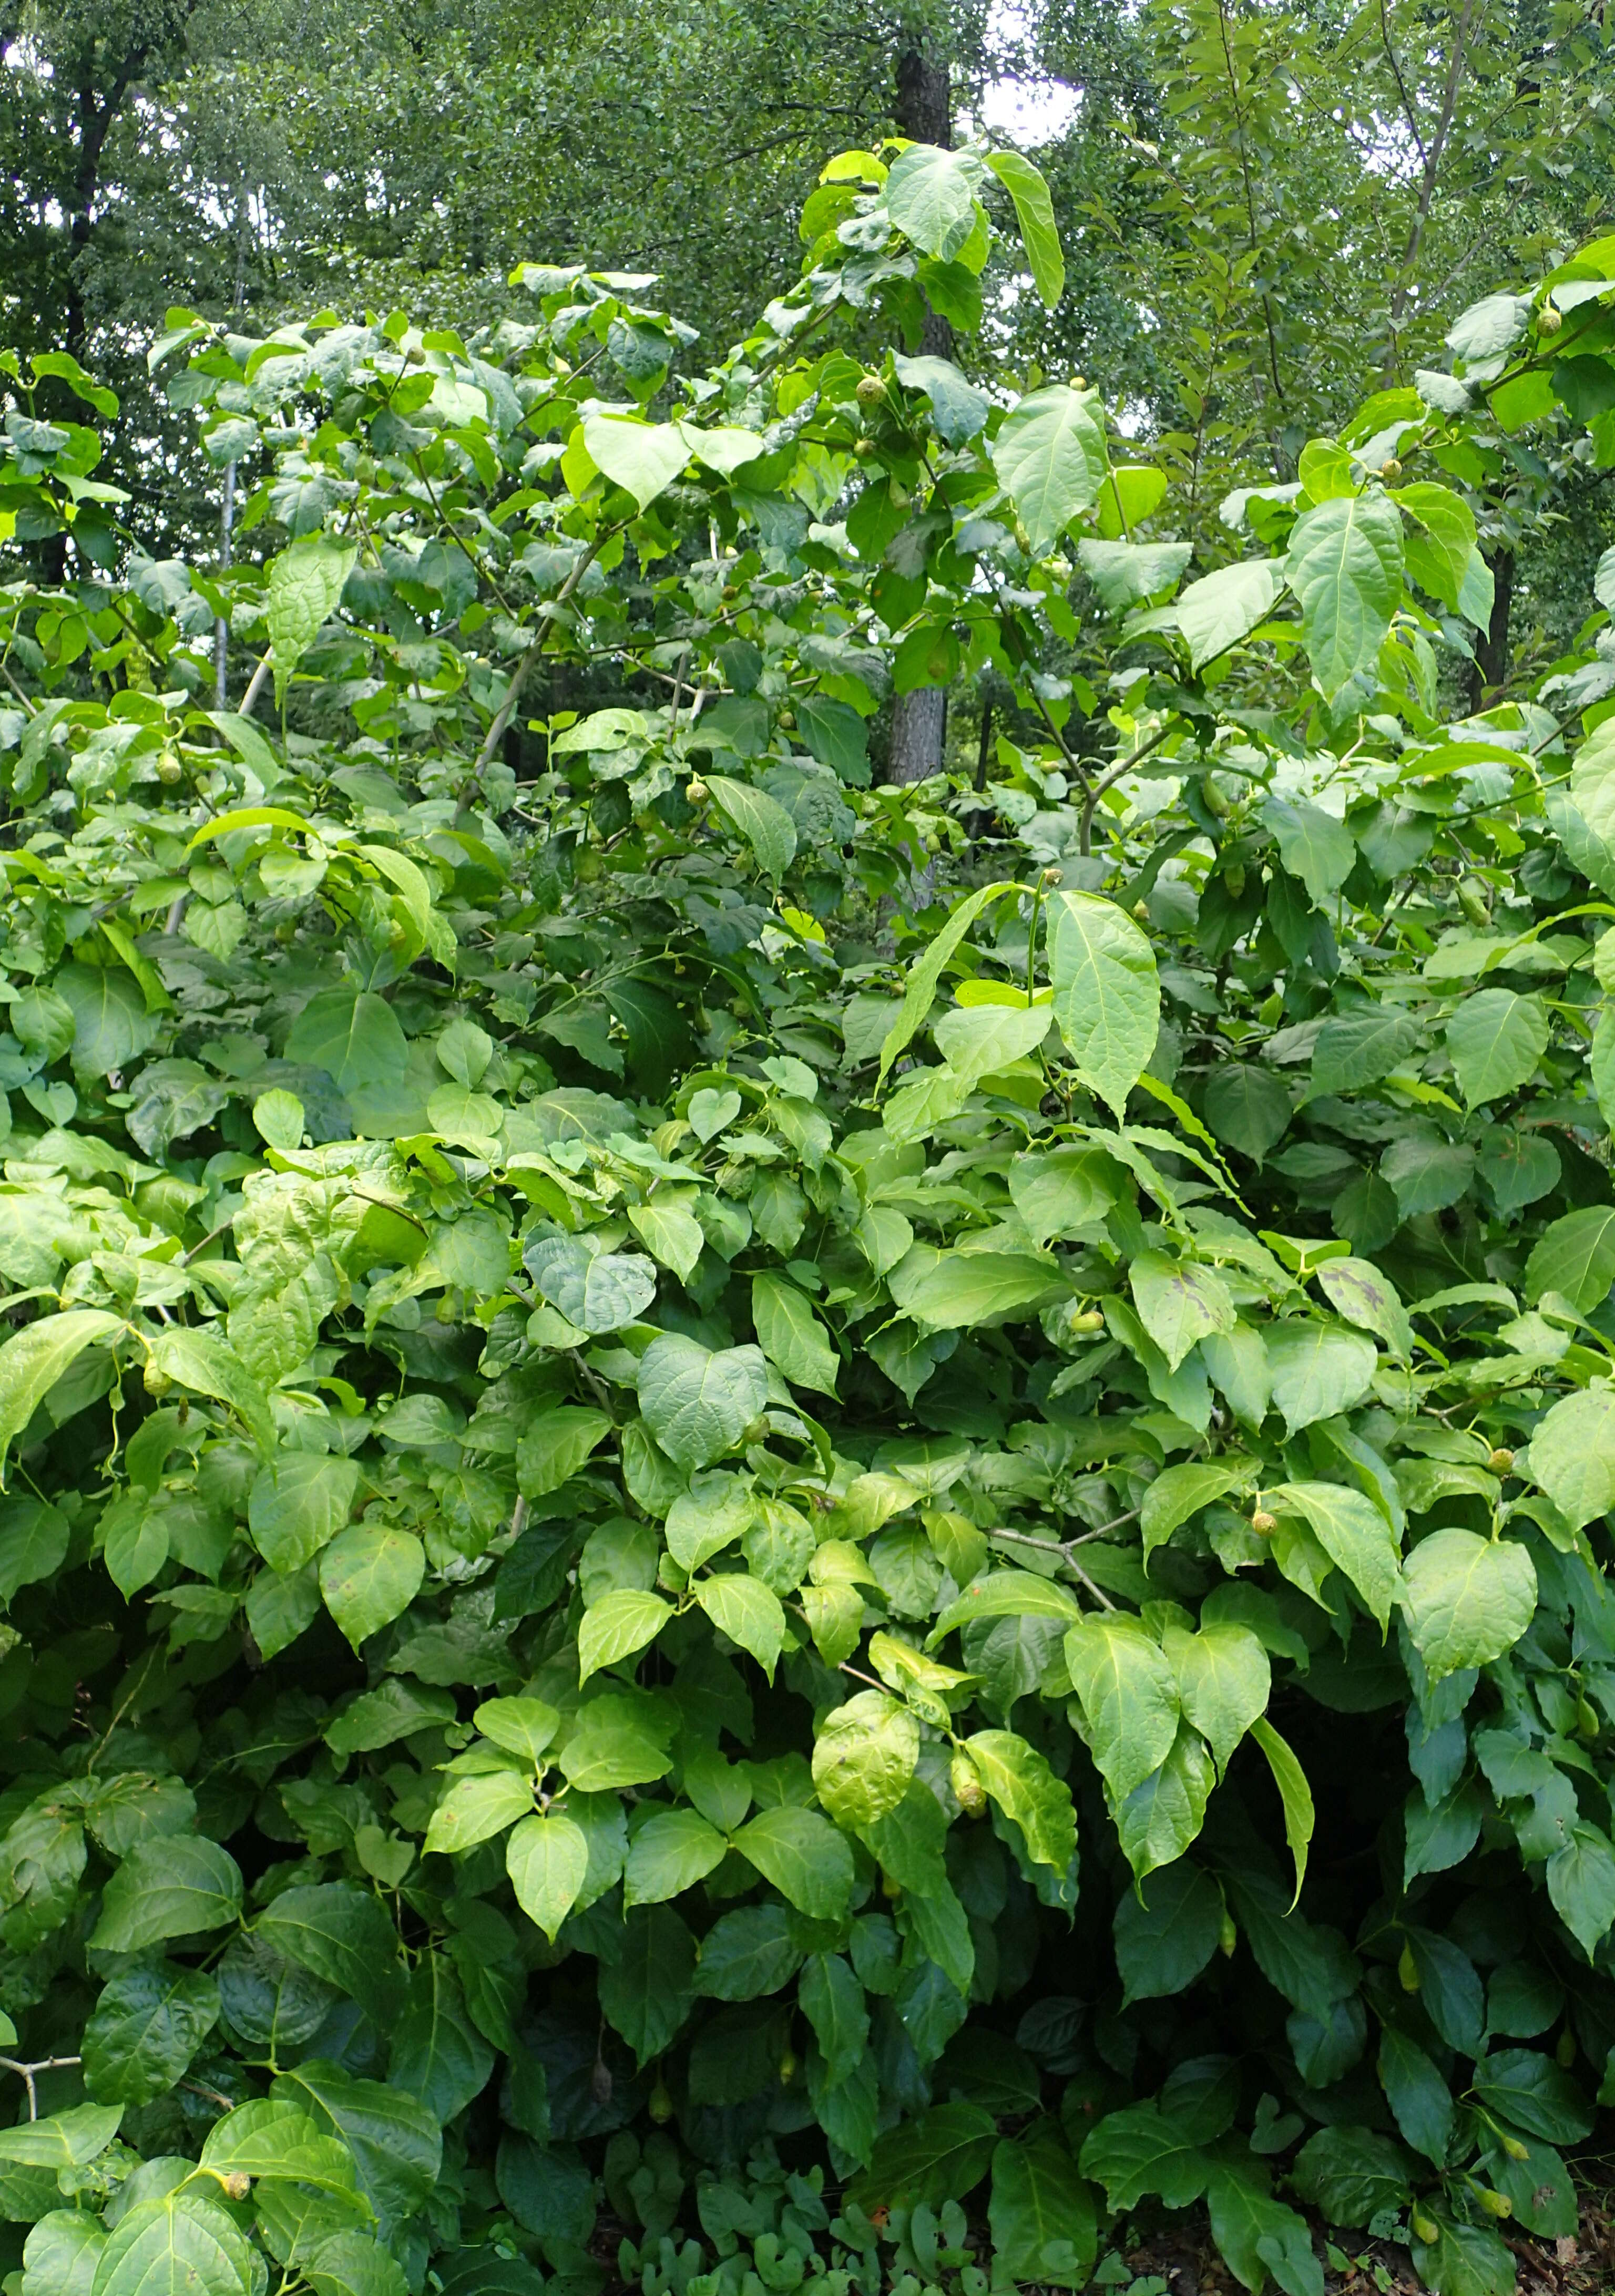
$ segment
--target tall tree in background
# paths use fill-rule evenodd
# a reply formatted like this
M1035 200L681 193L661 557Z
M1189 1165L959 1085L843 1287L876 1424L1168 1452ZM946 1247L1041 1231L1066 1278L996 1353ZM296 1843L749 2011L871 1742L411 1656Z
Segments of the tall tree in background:
M931 26L911 20L900 27L896 59L894 118L899 134L915 142L949 147L953 141L952 92L948 64ZM946 686L922 686L895 697L890 734L888 779L898 784L918 783L941 768L948 706ZM923 323L921 348L925 355L951 359L954 352L953 329L945 316L929 310Z
M1445 326L1491 279L1529 275L1610 212L1609 31L1594 0L1391 0L1363 11L1324 0L1147 0L1134 12L1091 0L1038 0L1011 15L980 0L546 0L537 14L504 0L373 0L340 20L276 0L0 1L0 303L9 340L76 348L141 407L139 461L114 474L135 494L148 535L199 536L219 518L177 447L180 415L145 385L143 348L174 301L264 331L280 312L321 300L355 314L406 301L445 326L465 325L522 256L661 275L660 296L716 354L799 254L796 218L824 150L898 133L936 144L973 132L996 85L1022 87L1066 242L1070 284L1057 311L990 278L985 332L964 358L1020 383L1080 370L1101 381L1186 476L1189 512L1210 533L1233 488L1292 480L1299 447L1373 386L1436 363ZM1521 616L1553 620L1554 566L1541 554L1504 571L1547 487L1583 557L1604 518L1601 473L1583 461L1545 477L1523 467L1503 435L1488 551L1513 614L1484 644L1477 693L1507 678ZM898 707L889 769L905 778L930 770L942 738L940 692L926 690ZM932 318L924 348L947 351L946 323Z

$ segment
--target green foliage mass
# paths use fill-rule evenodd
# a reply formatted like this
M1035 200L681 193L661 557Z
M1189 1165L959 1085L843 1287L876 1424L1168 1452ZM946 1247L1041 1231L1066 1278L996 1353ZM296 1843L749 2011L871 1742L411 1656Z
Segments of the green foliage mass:
M1615 1280L1613 566L1537 692L1455 724L1440 701L1493 604L1478 534L1521 468L1615 464L1615 241L1464 314L1442 365L1382 393L1198 537L1174 466L1129 449L1101 379L996 396L919 346L927 311L967 327L1000 229L1053 299L1062 258L1023 160L915 146L832 161L807 210L807 268L721 365L665 391L679 331L633 277L522 265L508 316L470 336L317 316L254 341L177 312L151 359L210 465L266 456L243 524L265 551L225 575L141 554L97 466L113 399L65 356L7 365L0 771L5 782L1 1588L0 1993L18 2120L0 2134L0 2202L27 2296L260 2295L271 2270L316 2296L597 2296L599 2208L629 2229L619 2268L648 2290L1087 2284L1111 2229L1142 2207L1201 2203L1240 2284L1321 2296L1308 2219L1398 2234L1442 2296L1513 2285L1500 2218L1549 2236L1575 2223L1563 2149L1587 2136L1612 2045ZM988 669L1017 705L976 782L871 787L867 728L883 698ZM234 709L212 687L217 622L260 665ZM610 672L623 700L579 710L565 694ZM78 394L77 422L37 414L44 380ZM78 578L39 578L65 532Z

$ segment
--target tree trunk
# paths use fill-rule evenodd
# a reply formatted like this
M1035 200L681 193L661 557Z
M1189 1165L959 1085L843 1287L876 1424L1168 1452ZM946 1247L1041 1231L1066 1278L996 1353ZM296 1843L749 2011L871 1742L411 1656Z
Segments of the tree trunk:
M887 782L895 784L916 783L940 770L947 718L947 693L942 687L924 687L898 697L894 709Z
M928 53L919 37L909 31L897 57L895 119L899 132L913 140L947 148L951 144L950 85L947 66ZM939 688L924 688L896 697L887 781L897 784L915 783L941 770L947 713L946 692ZM928 309L922 325L921 348L923 355L951 358L954 335L947 321Z
M1494 603L1488 630L1478 638L1469 676L1469 706L1472 715L1499 697L1507 682L1511 660L1510 622L1515 563L1513 551L1502 547L1486 558L1494 576Z

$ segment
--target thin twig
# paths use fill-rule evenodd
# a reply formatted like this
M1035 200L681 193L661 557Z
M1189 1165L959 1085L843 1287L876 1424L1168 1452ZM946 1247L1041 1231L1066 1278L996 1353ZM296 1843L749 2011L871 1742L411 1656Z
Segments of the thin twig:
M1467 51L1475 0L1467 0L1455 34L1438 126L1423 160L1420 195L1414 219L1410 229L1389 311L1390 339L1386 363L1387 376L1393 369L1400 325L1413 291L1413 276L1433 201L1444 149L1452 123Z
M79 2054L57 2056L25 2062L7 2057L0 2057L0 2068L18 2073L25 2083L29 2102L29 2118L31 2122L37 2119L37 2097L34 2075L45 2070L79 2066L83 2061Z
M233 1225L234 1215L229 1218L221 1223L183 1255L179 1265L186 1267L201 1254L207 1248L229 1232Z
M244 718L251 715L256 700L271 672L273 665L272 649L267 649L257 665L239 705L238 714Z
M506 692L461 792L454 818L456 826L469 814L483 773L500 746L512 718L526 679L544 652L556 620L547 618L513 669ZM603 530L589 545L558 592L554 603L557 609L566 603L610 536Z

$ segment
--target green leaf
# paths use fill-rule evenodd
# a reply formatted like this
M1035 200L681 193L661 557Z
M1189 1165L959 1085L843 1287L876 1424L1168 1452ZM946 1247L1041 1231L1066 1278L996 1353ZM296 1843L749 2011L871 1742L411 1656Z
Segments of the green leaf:
M1407 535L1405 545L1407 573L1414 582L1454 612L1460 611L1461 593L1478 537L1474 516L1463 498L1444 486L1430 481L1419 481L1392 489L1392 497L1422 530Z
M766 1270L752 1278L751 1302L753 1322L763 1352L790 1382L833 1397L840 1359L805 1295L783 1278Z
M1086 537L1078 543L1078 559L1109 614L1119 615L1131 606L1143 603L1174 590L1193 554L1193 545L1186 543L1140 543Z
M1098 392L1053 384L1022 397L998 430L990 455L995 471L1027 529L1033 557L1043 557L1052 551L1070 520L1094 505L1108 465Z
M1080 2150L1079 2163L1083 2175L1103 2186L1112 2210L1132 2210L1145 2194L1158 2195L1168 2208L1187 2208L1205 2192L1210 2167L1192 2135L1173 2116L1147 2103L1109 2113L1090 2130Z
M1432 2202L1431 2211L1437 2229L1437 2239L1428 2243L1414 2236L1409 2251L1422 2285L1441 2291L1441 2296L1513 2296L1519 2283L1513 2254L1501 2235L1488 2225L1455 2220ZM1507 302L1511 298L1490 299Z
M681 1467L705 1467L737 1444L747 1427L765 1411L767 1395L767 1366L761 1349L751 1345L712 1352L682 1333L667 1332L654 1340L640 1361L638 1384L641 1412L663 1450Z
M340 2137L354 2157L360 2186L374 2210L384 2236L392 2236L427 2203L442 2167L442 2134L436 2118L414 2096L381 2081L354 2079L331 2062L311 2057L274 2080L272 2097L303 2105L319 2127Z
M887 1278L891 1298L900 1310L928 1329L945 1330L980 1326L1017 1316L1062 1295L1067 1287L1055 1263L1027 1255L963 1249L941 1250L916 1242Z
M102 1078L127 1067L150 1047L160 1026L160 1017L148 1013L142 991L132 974L121 966L102 967L76 963L61 966L53 976L53 989L72 1012L75 1031L69 1055L75 1072L82 1077Z
M299 1638L319 1614L322 1606L316 1572L310 1565L304 1571L284 1579L267 1568L259 1571L247 1591L243 1607L245 1621L259 1656L267 1661Z
M585 1613L578 1630L579 1679L586 1682L592 1674L633 1655L652 1642L672 1613L672 1604L646 1590L616 1589L603 1595Z
M1409 1015L1390 1009L1332 1015L1325 1020L1314 1046L1310 1089L1316 1095L1343 1094L1359 1089L1404 1066L1420 1040L1420 1024Z
M624 1921L621 1944L615 1964L599 1965L598 1991L602 2011L642 2064L660 2054L677 2035L693 1999L696 1968L696 1943L688 1928L669 1906L635 1908Z
M1550 1291L1561 1294L1580 1314L1588 1315L1604 1300L1615 1278L1615 1206L1599 1204L1584 1207L1552 1222L1537 1242L1526 1264L1525 1295L1534 1304Z
M1063 294L1066 271L1049 188L1040 171L1021 154L1005 151L988 153L987 164L1011 194L1036 291L1046 308L1053 310Z
M1001 881L978 889L953 909L947 922L908 971L901 1007L882 1041L875 1090L881 1088L893 1064L928 1021L942 972L977 919L994 900L1014 890L1012 881Z
M1093 2195L1056 2125L1046 2120L1036 2123L1018 2137L1002 2139L994 2151L988 2218L995 2265L1015 2282L1074 2289L1086 2288L1097 2255L1097 2221Z
M1291 1850L1296 1874L1296 1888L1291 1907L1298 1904L1305 1877L1308 1850L1315 1825L1315 1807L1307 1776L1288 1742L1264 1718L1251 1723L1250 1734L1265 1754L1281 1798L1287 1844Z
M0 2160L61 2170L86 2166L102 2153L117 2134L123 2117L123 2105L85 2104L72 2107L61 2113L0 2130Z
M519 1756L536 1770L542 1767L545 1756L562 1726L560 1710L539 1700L528 1697L504 1697L482 1702L473 1717L477 1729L500 1747Z
M1064 1874L1076 1851L1076 1824L1070 1787L1053 1773L1045 1757L1021 1737L1007 1730L979 1731L963 1742L985 1792L1020 1826L1030 1857Z
M1615 1923L1615 1850L1606 1834L1589 1824L1576 1824L1570 1840L1547 1860L1546 1873L1548 1892L1556 1912L1591 1960L1597 1947Z
M1188 644L1192 669L1198 671L1248 636L1269 618L1284 586L1284 566L1278 561L1242 561L1218 570L1190 584L1180 594L1173 610L1176 627Z
M340 1757L376 1751L413 1734L455 1719L455 1704L451 1693L390 1677L372 1691L362 1693L324 1725L325 1743Z
M357 1488L360 1470L353 1460L321 1453L284 1450L260 1471L249 1495L248 1521L254 1545L273 1568L285 1576L297 1571L312 1560L347 1523Z
M694 1271L705 1244L705 1236L694 1215L678 1205L651 1203L629 1207L630 1224L653 1258L685 1282Z
M1253 1063L1229 1062L1216 1069L1207 1086L1202 1105L1205 1120L1217 1138L1241 1151L1259 1164L1288 1128L1291 1112L1291 1096L1276 1076Z
M1511 2125L1553 2144L1578 2143L1591 2134L1596 2118L1586 2096L1572 2077L1549 2054L1517 2047L1484 2055L1476 2065L1472 2088L1482 2105Z
M214 1327L193 1328L174 1325L155 1332L150 1342L150 1361L176 1384L229 1405L264 1450L272 1448L275 1440L274 1423L265 1389Z
M794 1907L816 1920L838 1921L847 1910L854 1882L851 1851L843 1835L822 1815L798 1808L783 1806L762 1810L734 1836L734 1845Z
M568 1781L584 1793L603 1793L649 1782L666 1775L673 1765L662 1744L623 1713L624 1701L609 1695L583 1710L578 1726L561 1752L560 1766Z
M1119 1804L1167 1760L1177 1734L1180 1704L1176 1682L1168 1660L1139 1620L1117 1612L1087 1615L1067 1631L1064 1646L1068 1668L1084 1716L1093 1757Z
M697 1989L705 1997L729 2002L748 2000L781 1990L802 1961L802 1949L795 1940L795 1918L785 1906L764 1903L720 1916L701 1944Z
M354 1883L334 1882L294 1887L279 1892L254 1924L257 1937L285 1959L313 1973L350 1997L383 2030L397 2010L403 1986L397 1933L380 1898Z
M692 1573L742 1536L754 1521L758 1509L747 1480L721 1471L693 1475L689 1489L672 1501L663 1529L668 1552L682 1570Z
M974 168L967 155L927 144L910 144L893 162L884 186L884 203L892 223L923 253L947 262L955 258L975 226Z
M16 1496L0 1502L0 1599L8 1604L21 1587L51 1577L67 1556L71 1529L66 1516L56 1507L33 1496ZM128 1593L119 1576L109 1535L107 1568L122 1592ZM162 1551L148 1577L154 1575L168 1553L165 1537ZM138 1510L136 1522L144 1521L145 1509Z
M1283 570L1300 604L1303 638L1315 676L1326 699L1332 701L1349 682L1373 668L1402 590L1402 523L1393 503L1377 490L1362 496L1339 496L1302 512L1292 532Z
M1413 1340L1406 1313L1392 1284L1371 1262L1349 1257L1324 1262L1316 1270L1319 1284L1336 1310L1352 1323L1381 1337L1395 1356L1406 1363L1411 1357Z
M1546 1048L1550 1032L1549 1016L1538 997L1493 988L1464 998L1448 1020L1444 1035L1466 1105L1471 1108L1511 1095L1529 1079Z
M221 2176L238 2173L258 2178L291 2179L340 2194L357 2192L357 2173L351 2155L339 2141L325 2134L308 2112L291 2103L262 2096L227 2112L206 2132L200 2163Z
M320 1555L319 1586L326 1608L357 1652L368 1637L402 1614L418 1593L425 1574L425 1554L419 1538L394 1526L365 1521L341 1531Z
M796 855L798 840L795 820L776 799L748 784L720 775L709 774L705 780L717 805L736 831L747 840L763 873L778 882L785 873Z
M726 1574L702 1579L695 1589L698 1603L717 1628L750 1653L770 1677L785 1639L785 1616L778 1597L760 1578L750 1575Z
M96 2267L91 2296L178 2296L181 2291L201 2290L209 2296L252 2296L255 2255L244 2234L223 2207L194 2189L183 2188L137 2202L124 2213L109 2237Z
M581 1469L614 1427L608 1413L576 1406L562 1406L537 1414L523 1427L515 1453L518 1487L529 1500L542 1497L559 1488Z
M1435 1531L1413 1549L1403 1565L1406 1586L1404 1606L1412 1636L1432 1683L1461 1669L1489 1663L1512 1648L1530 1625L1537 1598L1537 1574L1526 1548L1513 1539L1488 1541L1463 1529L1451 1528Z
M218 1987L211 1976L164 1961L128 1967L108 1981L86 2027L82 2043L85 2084L93 2097L103 2103L142 2106L175 2087L217 2022L219 2012Z
M680 424L654 425L601 408L583 416L583 442L590 457L605 476L632 496L642 512L677 478L690 458L691 447Z
M597 1251L589 1242L578 1237L552 1236L528 1246L523 1258L540 1293L556 1307L568 1322L583 1331L600 1335L636 1321L655 1296L658 1280L653 1262L638 1253Z
M1260 816L1274 833L1286 871L1303 884L1316 906L1325 907L1350 873L1356 859L1356 845L1349 829L1333 816L1302 799L1286 800L1271 795L1263 800Z
M728 1846L722 1833L693 1810L679 1808L657 1812L649 1817L634 1836L625 1868L624 1907L666 1901L695 1886L723 1860Z
M506 1867L520 1906L552 1943L581 1890L588 1864L588 1842L580 1827L560 1810L525 1817L515 1826L506 1844Z
M71 1309L64 1313L42 1316L0 1345L0 1464L11 1441L27 1427L40 1402L53 1390L85 1348L123 1330L123 1318L99 1309Z
M1180 1722L1173 1744L1160 1767L1121 1801L1115 1816L1123 1850L1140 1880L1160 1866L1176 1863L1199 1835L1216 1775L1211 1756L1201 1737L1185 1722Z
M1014 1208L1039 1246L1054 1237L1070 1238L1074 1232L1102 1221L1115 1203L1115 1187L1109 1175L1113 1169L1101 1150L1070 1148L1016 1156L1009 1168L1008 1183Z
M1399 2146L1390 2138L1351 2123L1321 2128L1300 2148L1291 2170L1291 2180L1300 2197L1319 2210L1329 2223L1356 2228L1367 2225L1373 2217L1385 2210L1400 2210L1411 2198L1409 2164Z
M85 2210L53 2210L34 2224L24 2244L20 2296L91 2296L94 2272L107 2237L98 2220Z
M920 1754L920 1725L906 1705L881 1690L869 1689L831 1710L819 1723L812 1759L813 1784L822 1804L837 1824L853 1832L873 1823L903 1801Z
M1271 1687L1271 1671L1266 1651L1250 1629L1235 1623L1209 1621L1193 1633L1169 1624L1161 1637L1164 1653L1176 1677L1183 1715L1209 1743L1220 1776L1242 1736L1266 1710Z
M1168 1865L1124 1893L1117 1906L1114 1925L1117 1965L1122 1979L1126 2005L1138 1999L1164 1998L1187 1990L1217 1951L1223 1916L1222 1899L1215 1883L1204 1871L1185 1860Z
M1160 990L1153 952L1136 923L1114 903L1089 894L1061 892L1049 901L1049 961L1055 1016L1081 1080L1120 1118L1128 1095L1153 1051L1160 1023Z
M316 996L300 1012L286 1041L286 1058L325 1070L343 1094L394 1081L404 1071L408 1057L408 1043L390 1005L380 995L339 988Z
M1024 1570L1000 1570L971 1583L961 1595L942 1612L926 1641L930 1649L959 1626L980 1618L1045 1617L1068 1622L1082 1620L1084 1614L1074 1595L1063 1586Z
M1177 1261L1155 1250L1135 1254L1129 1270L1130 1285L1144 1328L1166 1357L1169 1370L1176 1371L1188 1352L1205 1336L1231 1330L1236 1320L1234 1304L1226 1284L1214 1270L1186 1261Z
M1207 2195L1212 2234L1219 2252L1236 2278L1247 2288L1260 2289L1270 2272L1288 2296L1324 2296L1324 2273L1314 2252L1312 2229L1296 2211L1271 2196L1261 2174L1217 2164L1209 2176Z
M1353 1408L1368 1392L1379 1359L1373 1341L1342 1328L1305 1319L1289 1319L1270 1326L1263 1335L1272 1384L1272 1401L1283 1415L1289 1433Z
M1324 1553L1352 1583L1382 1630L1403 1587L1398 1542L1386 1516L1363 1492L1339 1483L1283 1484L1267 1496L1274 1512L1299 1513L1307 1521Z
M827 766L845 783L866 786L869 779L868 735L861 718L847 703L815 695L804 695L795 702L799 734L816 761ZM906 365L928 367L947 362L919 361L897 363L900 377ZM939 408L937 415L939 429L942 418ZM970 390L969 397L973 400L978 394Z
M877 2142L870 2166L851 2187L851 2196L866 2213L876 2207L939 2207L944 2201L965 2199L985 2177L997 2145L997 2129L992 2116L979 2105L961 2101L937 2106L888 2130Z
M839 1954L817 1953L808 1957L799 1980L798 1997L824 2060L826 2082L832 2087L856 2074L868 2045L869 2021L863 1988L846 1960Z
M1534 1430L1529 1452L1517 1464L1521 1472L1527 1470L1574 1529L1607 1513L1615 1505L1615 1386L1603 1382L1556 1402Z
M512 1771L503 1770L454 1779L430 1817L423 1846L425 1853L459 1854L502 1832L531 1811L533 1805L531 1778Z
M135 1952L169 1939L210 1931L237 1920L242 1903L242 1877L233 1857L217 1843L201 1836L163 1836L137 1843L119 1866L103 1893L101 1915L89 1941L96 1950Z
M1166 1468L1146 1488L1141 1510L1140 1521L1145 1560L1157 1547L1166 1545L1178 1528L1206 1506L1230 1491L1250 1483L1255 1471L1254 1463L1242 1459L1231 1464L1204 1462Z
M419 2100L443 2124L456 2119L485 2088L496 2062L494 2050L471 2018L460 1980L448 1959L442 1953L427 1952L413 1971L404 2013L392 2026L388 2080Z
M266 617L273 655L276 704L281 705L297 665L335 611L357 557L357 545L322 533L300 537L270 562Z

